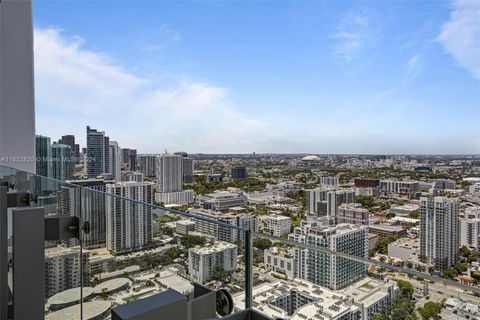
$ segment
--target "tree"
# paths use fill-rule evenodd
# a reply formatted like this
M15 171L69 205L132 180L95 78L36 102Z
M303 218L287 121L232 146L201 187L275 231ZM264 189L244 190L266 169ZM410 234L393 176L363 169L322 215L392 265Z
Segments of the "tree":
M451 269L448 269L444 272L444 276L451 279L455 279L458 275L458 271L454 268L449 268Z
M417 309L423 319L440 319L439 315L443 306L442 305L442 304L431 301L424 303L424 306Z
M218 264L216 265L215 265L213 270L212 271L212 275L211 280L226 281L227 281L230 276L231 276L231 272L224 270L222 266Z
M397 282L402 296L405 297L411 298L414 292L414 289L411 283L407 281L403 280L396 280Z
M253 241L253 246L263 251L266 249L270 248L272 246L272 242L268 239L264 238L258 238Z
M187 249L192 248L196 246L201 246L205 244L206 243L206 239L204 237L192 235L184 235L180 240L181 244L187 248Z

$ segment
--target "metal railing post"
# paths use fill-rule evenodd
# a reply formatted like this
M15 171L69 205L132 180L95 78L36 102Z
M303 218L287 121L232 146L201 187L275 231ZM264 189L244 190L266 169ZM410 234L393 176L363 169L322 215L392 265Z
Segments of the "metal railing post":
M252 307L252 303L253 295L252 297L253 281L253 251L252 238L252 234L251 230L245 230L245 288L245 308L247 309Z

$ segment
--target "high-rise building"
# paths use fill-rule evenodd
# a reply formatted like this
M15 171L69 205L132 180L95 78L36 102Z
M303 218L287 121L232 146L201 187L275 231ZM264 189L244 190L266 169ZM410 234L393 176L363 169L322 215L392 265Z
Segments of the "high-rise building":
M68 180L72 179L74 174L75 168L75 158L72 151L70 146L67 145L54 143L51 147L52 153L52 177L57 180Z
M327 192L335 190L332 188L320 188L314 189L306 190L307 200L307 211L311 214L326 215L327 213L326 205L327 197Z
M118 142L114 141L110 141L109 144L109 152L108 156L109 156L108 166L109 164L108 173L112 175L112 178L116 181L120 181L121 179L120 173L121 171L121 150L118 144Z
M167 154L161 154L157 159L157 178L158 190L160 193L177 192L183 190L183 157L179 155Z
M123 165L122 167L127 170L134 171L136 171L136 165L137 151L136 149L122 148L122 157Z
M91 128L87 125L87 147L86 151L87 163L86 162L87 170L87 175L91 178L95 178L100 175L104 173L108 172L109 166L109 138L105 136L105 132L101 132Z
M419 181L385 180L381 180L379 185L380 191L384 196L402 196L406 197L411 198L416 195L419 191Z
M137 167L136 165L137 155L137 150L135 149L130 149L129 152L129 167L131 171L136 171Z
M80 149L79 145L75 143L75 136L73 135L65 135L61 137L58 142L60 144L64 144L70 146L74 156L76 158L76 162L80 161L78 160L80 156Z
M204 283L214 275L215 267L225 271L234 271L237 267L237 246L230 243L218 241L213 245L188 249L188 256L189 274L192 279L200 283Z
M194 162L192 158L188 157L188 153L184 152L176 152L173 154L177 155L182 156L183 160L183 165L182 163L183 171L183 182L184 184L189 183L193 183L194 171Z
M194 181L194 161L193 159L188 157L184 157L183 160L183 183L186 184L193 183Z
M213 221L217 221L231 225L251 230L251 231L258 232L259 228L259 221L258 216L251 214L247 214L228 212L229 213L215 212L208 210L196 210L192 211L195 215L202 216L212 221L208 221L199 219L193 219L195 222L195 230L199 232L213 236L217 240L234 243L238 243L238 241L243 241L244 237L244 233L235 228L223 226Z
M83 258L81 261L80 256L80 247L71 248L55 247L45 249L45 298L51 297L57 293L64 291L68 289L80 287L82 282L82 275L80 271L80 263L83 259L84 266L85 268L88 255L88 252L83 252L82 255Z
M233 167L231 170L231 179L235 181L236 180L245 180L248 178L247 171L246 167L240 166L236 166L238 167Z
M106 244L106 217L105 198L106 184L114 181L106 181L102 179L85 179L83 180L77 180L67 181L83 188L78 188L74 186L62 186L61 199L61 203L62 213L74 216L80 217L83 222L89 222L90 230L88 234L82 233L83 246L88 247L94 247Z
M437 196L435 197L420 197L421 204L420 211L420 253L419 257L421 261L430 265L438 271L443 271L455 265L457 261L459 252L459 229L458 200L453 198L449 198Z
M151 244L153 240L152 225L152 210L151 206L137 202L152 204L152 194L153 184L145 182L141 183L137 182L117 182L116 184L106 184L106 192L116 196L106 196L106 239L107 249L115 253L123 253L141 249ZM126 199L131 199L137 201L130 201Z
M339 184L339 177L337 176L322 176L320 177L319 178L319 182L321 186L328 187L337 187Z
M346 190L339 190L331 191L327 192L327 215L331 218L335 218L337 215L338 208L341 204L348 203L355 203L355 189L348 189Z
M52 177L52 162L51 164L52 159L50 138L45 136L36 135L35 139L36 143L35 152L36 150L36 174L41 176L48 177Z
M369 225L369 213L367 209L363 208L361 204L355 203L345 203L338 206L338 211L336 217L336 223L347 223L363 225Z
M140 171L147 177L152 177L156 176L156 169L157 155L140 155Z
M35 161L18 161L17 157L24 157L33 159L35 155L35 108L33 54L33 30L31 1L0 1L0 8L0 141L0 165L10 167L31 173L35 173L36 165Z
M295 247L295 260L298 277L329 288L335 290L343 288L367 276L367 266L363 263L335 256L331 254ZM294 229L294 233L289 235L289 239L299 242L305 243L317 247L323 247L332 251L336 251L363 258L368 258L368 227L363 225L339 224L335 226L331 226L314 221L307 221L303 220L301 226Z
M460 221L460 246L467 246L476 250L480 252L480 207L475 207L471 208L466 208L464 216Z

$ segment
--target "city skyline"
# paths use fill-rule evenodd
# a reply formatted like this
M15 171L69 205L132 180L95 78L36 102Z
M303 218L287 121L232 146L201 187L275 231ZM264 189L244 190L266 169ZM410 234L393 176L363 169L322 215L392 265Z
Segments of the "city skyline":
M331 3L327 2L275 3L226 3L222 2L182 3L142 2L134 6L120 2L112 9L109 3L95 2L81 3L35 2L35 52L37 133L52 137L74 133L81 145L85 145L84 129L87 124L105 131L123 146L138 149L139 153L157 153L163 150L186 150L190 153L314 153L391 154L479 154L480 146L478 120L480 116L480 65L476 57L480 50L478 18L480 6L472 1L417 3Z

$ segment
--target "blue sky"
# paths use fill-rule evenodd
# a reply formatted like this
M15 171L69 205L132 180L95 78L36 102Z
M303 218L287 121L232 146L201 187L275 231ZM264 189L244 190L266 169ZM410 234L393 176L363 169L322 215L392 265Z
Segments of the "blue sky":
M83 145L86 124L104 131L123 147L137 148L141 153L181 150L190 152L231 153L269 152L334 153L480 153L480 1L474 1L219 1L178 2L170 1L34 1L37 132L56 139L63 134L74 134Z

